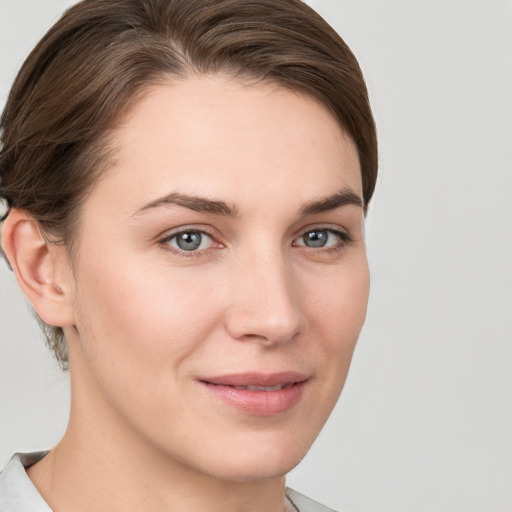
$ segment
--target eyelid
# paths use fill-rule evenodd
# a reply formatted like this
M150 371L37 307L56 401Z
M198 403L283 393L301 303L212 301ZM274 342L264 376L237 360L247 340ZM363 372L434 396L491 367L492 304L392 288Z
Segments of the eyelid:
M329 231L347 239L353 239L349 231L349 230L337 224L313 224L306 226L297 231L294 239L297 239L312 231L318 230L319 231L323 230L325 231Z
M164 234L158 237L158 244L162 246L166 250L178 255L188 257L201 255L213 248L223 248L224 244L218 240L218 236L214 234L212 229L207 226L201 225L188 225L180 226L164 233ZM208 237L213 241L212 247L190 251L186 251L170 245L169 241L183 233L187 233L192 232L199 233Z
M187 257L200 256L212 249L218 249L226 247L226 244L219 240L220 237L214 229L206 225L194 225L188 225L180 226L170 230L158 237L158 244L168 251L178 255ZM318 253L324 251L338 251L342 249L352 242L353 238L348 230L338 225L321 225L314 224L302 228L292 240L292 246L299 247L303 247L308 250ZM169 241L180 234L188 232L196 232L211 238L213 243L211 247L189 251L186 251L170 245ZM305 244L297 244L298 241L308 233L315 230L320 231L327 231L333 234L339 238L339 243L326 246L316 247L310 247Z
M342 248L351 243L354 240L348 230L344 229L339 226L325 225L313 225L302 229L299 236L293 239L293 246L305 247L316 252ZM327 231L339 237L341 243L327 246L322 246L317 248L308 246L305 244L296 244L297 241L302 239L306 234L313 231Z

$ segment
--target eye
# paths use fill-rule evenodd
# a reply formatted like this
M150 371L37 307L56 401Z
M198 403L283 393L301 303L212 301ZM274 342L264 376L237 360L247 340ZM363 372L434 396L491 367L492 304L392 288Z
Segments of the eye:
M213 238L204 232L192 230L178 232L163 240L163 243L169 245L173 248L182 251L190 252L202 250L210 248L214 243Z
M341 247L350 241L350 236L344 232L331 229L320 228L318 229L310 230L303 234L300 238L295 241L294 245L299 246L305 246L311 248L338 247Z

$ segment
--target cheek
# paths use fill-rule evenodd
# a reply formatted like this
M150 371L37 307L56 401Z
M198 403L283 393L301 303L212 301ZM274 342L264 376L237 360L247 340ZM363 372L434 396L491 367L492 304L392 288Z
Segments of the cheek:
M309 294L309 302L314 311L312 317L317 325L325 334L325 339L331 341L333 350L341 344L335 340L343 340L350 344L355 344L365 319L367 307L369 290L369 272L366 260L362 260L357 264L337 270L323 280L323 286L310 286L316 290Z
M320 351L323 358L322 364L318 365L321 370L322 378L329 382L328 387L332 390L335 400L340 393L346 378L357 341L366 316L369 288L369 272L366 260L362 258L359 263L336 270L330 277L323 280L324 287L315 286L307 289L316 289L308 295L310 329L318 341L317 345L312 344L306 348L310 358L318 358L316 351Z
M195 279L191 281L185 273L172 273L169 269L143 265L120 258L117 264L84 267L81 280L85 285L81 287L79 299L79 327L88 330L81 332L83 348L91 358L96 351L95 364L100 364L107 373L114 369L132 374L147 374L157 378L159 374L168 375L170 369L179 368L182 361L195 351L215 323L218 316L208 280Z

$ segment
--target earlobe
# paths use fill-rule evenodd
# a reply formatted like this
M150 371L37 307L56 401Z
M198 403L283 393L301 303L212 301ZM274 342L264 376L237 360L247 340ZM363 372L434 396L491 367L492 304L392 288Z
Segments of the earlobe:
M43 321L50 325L65 327L74 324L73 319L70 272L66 272L67 260L67 255L64 247L51 245L42 235L38 223L23 210L12 209L2 227L2 247L15 275L19 285Z

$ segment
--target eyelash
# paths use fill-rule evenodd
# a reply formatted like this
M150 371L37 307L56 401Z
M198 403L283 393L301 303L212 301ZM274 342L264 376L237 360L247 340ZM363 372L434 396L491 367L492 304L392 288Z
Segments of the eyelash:
M307 250L316 253L338 254L350 244L353 240L350 234L337 228L322 226L309 228L293 241L293 247L303 247ZM159 244L166 250L183 257L199 257L212 248L188 251L170 246L170 241L183 234L189 233L194 233L211 238L213 242L223 248L223 244L215 241L215 236L211 233L204 229L192 228L183 228L166 236L159 241ZM309 233L316 231L324 231L334 235L339 239L339 242L331 246L317 248L308 246L304 244L295 245L296 241L301 239Z
M294 241L303 239L303 237L310 233L317 231L323 231L336 236L339 240L338 242L330 246L316 248L304 245L298 245L299 247L303 247L310 252L319 253L326 253L329 255L334 255L338 254L346 248L353 240L350 234L337 228L324 226L310 228L305 231L296 239Z
M159 244L166 250L174 254L184 257L198 257L202 256L205 252L210 250L211 248L199 250L186 251L175 247L170 246L170 241L185 233L196 233L211 238L213 242L219 246L224 247L222 243L216 241L214 235L206 230L192 227L188 228L184 227L170 234L159 241Z

